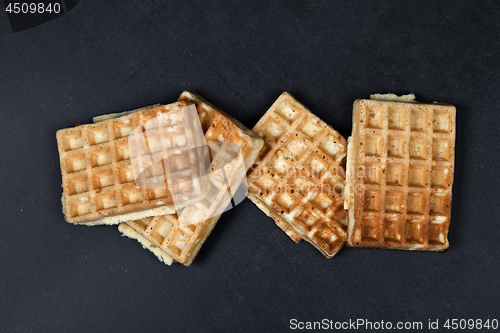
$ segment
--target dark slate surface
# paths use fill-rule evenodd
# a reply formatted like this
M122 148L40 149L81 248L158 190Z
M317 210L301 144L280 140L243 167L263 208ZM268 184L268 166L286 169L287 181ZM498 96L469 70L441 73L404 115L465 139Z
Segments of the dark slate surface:
M13 34L6 13L0 13L0 138L1 144L0 195L0 332L12 332L288 331L292 317L302 321L365 319L373 321L423 321L452 318L500 319L499 180L500 4L496 1L417 1L352 1L333 3L326 1L230 1L113 1L81 0L70 12L48 23ZM60 207L61 183L55 130L90 121L96 115L174 101L184 89L195 91L251 128L283 90L289 91L316 114L346 136L350 135L352 102L375 92L415 93L421 101L446 101L457 106L456 168L449 250L443 254L344 248L334 259L326 260L308 243L295 244L249 200L224 214L192 266L165 266L136 242L120 236L116 226L82 227L65 223Z

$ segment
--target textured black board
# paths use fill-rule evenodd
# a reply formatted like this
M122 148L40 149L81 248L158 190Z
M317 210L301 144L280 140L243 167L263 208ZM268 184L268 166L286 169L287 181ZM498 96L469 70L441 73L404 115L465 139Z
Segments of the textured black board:
M500 275L499 180L500 5L499 1L415 1L302 1L116 1L82 0L67 14L37 27L13 34L6 13L0 13L0 223L0 332L11 332L288 331L292 317L302 321L322 320L423 321L452 318L500 319ZM308 243L295 244L249 200L225 213L191 267L165 266L136 242L120 236L115 226L84 227L66 224L60 209L61 181L55 134L58 129L89 122L96 115L175 101L183 89L195 91L251 128L285 89L345 136L350 135L352 102L375 92L415 93L420 101L445 101L457 106L456 168L449 250L444 253L416 253L403 251L344 248L335 258L326 260Z

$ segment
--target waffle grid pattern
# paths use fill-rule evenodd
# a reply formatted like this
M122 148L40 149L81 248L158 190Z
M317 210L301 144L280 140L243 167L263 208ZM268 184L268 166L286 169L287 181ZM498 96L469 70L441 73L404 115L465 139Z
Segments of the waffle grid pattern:
M355 187L351 189L355 194L354 221L350 220L350 229L348 242L349 246L380 247L419 250L444 250L449 246L447 238L451 214L452 185L453 181L455 136L455 110L453 106L387 102L368 100L355 102L355 113L353 118L358 128L357 136L354 132L352 140L359 144L358 163L348 160L348 167L354 166Z
M331 257L337 253L345 241L347 224L342 195L345 177L345 171L342 165L345 161L346 151L346 141L340 134L327 125L298 102L289 93L283 93L252 130L265 139L266 146L261 158L247 178L249 186L249 198L268 215L275 220L276 224L296 242L305 239L314 246L326 257Z
M63 196L66 220L72 223L93 222L97 224L110 222L105 217L115 216L123 218L112 222L117 223L126 219L125 214L145 214L149 216L174 212L172 196L166 188L150 189L139 188L135 182L130 158L136 153L129 151L129 136L134 129L145 124L150 124L149 120L157 116L190 105L184 102L177 102L169 105L157 106L140 110L129 115L115 119L106 120L95 124L83 125L58 131L57 138L60 157L63 183ZM146 171L145 177L153 182L159 178L166 184L163 164L158 164ZM148 143L146 149L149 153L155 153L153 145Z
M182 212L180 217L174 214L146 218L126 223L138 232L155 246L161 249L176 261L188 265L192 262L203 242L207 239L209 234L219 219L222 212L214 216L211 215L219 212L220 208L224 209L230 202L231 198L229 188L228 179L223 183L218 180L214 182L215 177L208 177L209 181L208 198L204 200L186 207ZM195 214L201 214L201 216L211 216L198 223L191 223ZM229 162L236 156L227 156L230 160L224 162ZM222 173L219 168L218 174ZM237 181L238 185L242 180ZM239 167L235 165L234 168Z
M229 189L237 188L242 181L234 171L241 169L246 170L253 164L263 146L263 140L232 118L203 100L200 96L186 91L180 95L180 101L192 102L196 105L202 128L205 133L205 138L212 150L214 156L209 172L217 171L208 175L209 183L208 196L210 200L205 200L186 206L179 217L175 214L147 218L126 223L153 245L159 248L179 263L189 266L194 259L220 218L221 214L211 216L222 207L222 212L230 202L231 198ZM227 164L236 158L237 154L229 148L224 149L226 142L238 145L245 167L238 164L232 164L229 170L226 166L223 173L219 166ZM188 224L191 214L200 214L211 217L197 224ZM217 146L210 145L210 142L220 142L224 144ZM222 176L225 180L224 185L220 181Z

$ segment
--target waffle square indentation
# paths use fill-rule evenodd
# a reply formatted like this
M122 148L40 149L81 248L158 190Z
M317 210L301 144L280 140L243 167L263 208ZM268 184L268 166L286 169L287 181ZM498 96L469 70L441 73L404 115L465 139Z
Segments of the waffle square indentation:
M321 131L322 129L320 125L319 125L317 121L315 121L309 117L308 116L306 120L300 129L300 131L310 138L312 142Z
M312 154L308 159L306 163L306 165L315 177L320 178L328 168L328 164L318 155L316 154Z
M364 216L361 221L362 239L364 241L377 241L378 237L378 230L380 230L380 220L378 217Z
M67 204L67 209L69 209L69 214L71 217L75 217L85 215L91 213L92 209L92 205L87 195L70 200Z
M158 128L159 122L159 120L156 113L151 113L147 112L149 113L141 114L138 118L140 123L143 130L144 131L152 130L153 129Z
M407 243L414 244L424 244L425 240L425 233L424 226L425 220L423 219L418 218L416 219L409 219L406 224L406 239Z
M390 107L389 106L388 113L388 128L392 130L405 130L406 111L404 108Z
M323 139L323 141L319 147L322 151L332 159L337 161L345 156L345 153L343 145L338 141L336 140L339 138L336 138L331 135L330 135Z
M134 181L134 175L132 167L130 164L126 164L121 166L117 167L118 180L120 184L121 184Z
M286 147L290 152L296 159L301 156L303 152L307 149L307 147L301 139L295 138L291 137L293 138L287 143Z
M319 192L314 198L312 201L316 204L315 205L321 209L323 213L327 213L325 212L331 207L334 202L331 198L324 193L323 192Z
M430 210L431 214L446 215L448 215L448 209L450 204L450 200L449 194L445 193L432 193L430 199Z
M149 231L149 234L158 241L158 243L162 244L163 243L165 239L170 233L174 226L174 223L170 219L165 216L158 216L157 221L152 230Z
M386 192L385 203L385 211L391 213L401 213L403 212L404 200L404 196L402 192L388 191Z
M270 169L274 170L273 174L276 173L282 175L284 175L288 170L291 166L291 156L287 155L280 153L282 154L277 154L269 161L270 165ZM283 152L283 149L281 149L280 152Z
M319 216L315 214L314 214L308 209L303 209L299 215L295 217L304 227L307 231L310 231L312 225L318 220Z
M169 155L168 159L163 159L164 163L166 163L166 166L169 171L170 172L174 172L188 169L191 167L192 157L189 151L185 151L178 154L175 154ZM161 167L161 162L156 162L154 165ZM161 173L156 173L159 174Z
M280 124L277 123L274 119L270 118L266 121L266 122L263 127L263 132L265 132L261 135L265 138L268 138L272 140L272 141L276 141L280 138L283 133L283 129Z
M325 226L321 228L316 234L317 237L322 240L325 244L320 244L324 247L326 247L331 248L333 244L337 241L338 237L336 233L325 225L322 226Z
M74 132L66 133L62 135L61 141L62 141L63 150L66 151L78 149L83 147L84 143L81 131L76 131Z
M432 156L433 160L442 161L449 161L451 158L450 140L444 139L434 139L432 147Z
M127 224L130 224L134 226L134 228L137 228L144 232L148 227L154 218L155 217L147 217L139 220L131 221L127 222Z
M405 138L401 136L396 136L390 135L388 136L387 153L388 157L400 158L404 158Z
M117 207L117 203L116 194L114 190L113 191L107 192L97 193L95 196L95 200L96 210L99 211L106 209L112 208L116 208Z
M365 180L364 180L366 184L375 184L380 185L382 182L382 163L376 162L368 162L366 163L365 172Z
M148 153L151 154L157 153L162 151L162 142L159 134L157 133L147 133L149 134L145 136L148 150Z
M385 216L384 223L384 241L395 242L401 243L403 239L403 230L404 224L402 216L398 214L391 214Z
M160 151L162 144L164 148L169 149L180 148L185 147L188 143L186 133L182 130L179 131L173 132L168 133L168 137L162 134L162 140L161 140L153 134L149 134L155 141L147 149L148 154L153 150L157 150L159 147Z
M71 173L79 171L86 169L86 162L85 153L80 153L68 155L67 155L65 159L66 159L66 173Z
M423 132L427 132L427 131L429 127L428 119L428 115L426 111L422 111L413 109L411 111L411 129L412 131Z
M142 189L138 187L134 186L130 186L132 187L121 188L121 195L122 203L123 205L127 205L137 203L142 201L143 200L143 196Z
M445 189L449 186L450 182L450 173L448 168L444 167L433 167L431 173L431 184L432 188L438 188Z
M382 129L383 127L383 114L384 112L383 107L378 106L374 105L376 106L372 106L367 109L366 120L366 126L371 128Z
M277 196L276 200L276 204L278 204L281 208L282 209L281 213L287 213L287 214L293 209L296 204L295 200L289 195L285 193L280 194L282 195Z
M436 245L436 246L440 245L444 245L446 243L447 225L446 220L448 219L444 216L433 216L428 226L428 240L429 244Z
M365 197L364 210L366 211L379 212L381 209L381 203L382 195L380 190L365 190Z
M106 170L94 171L94 172L91 177L92 179L92 184L94 189L99 189L110 186L114 185L114 179L113 170L111 169L104 169Z
M72 195L89 191L89 186L87 176L86 174L82 174L84 175L79 175L71 177L68 178L68 195Z
M129 148L128 141L124 141L115 145L116 156L116 160L117 162L130 159L130 153Z
M147 198L148 200L152 200L159 199L167 197L169 192L168 191L167 189L148 189L147 192Z
M186 243L189 239L189 235L185 234L183 231L178 228L175 228L175 229L167 247L174 253L179 256L181 253L186 244Z
M284 102L282 102L278 107L275 112L282 118L290 124L297 118L298 114L298 112L297 112L290 107L288 103Z
M152 178L156 176L162 176L158 178L160 179L163 178L164 173L163 170L163 165L161 161L155 161L157 162L153 163L146 168L143 172L143 175L147 178Z
M114 134L115 139L117 139L129 136L130 134L133 130L133 125L131 119L127 119L120 121L116 122L113 126Z
M433 131L436 133L448 133L450 132L451 126L450 117L448 113L435 112L434 114L433 125Z
M405 173L403 164L389 163L387 164L386 177L386 184L392 186L403 186L404 180L404 173Z
M365 138L365 155L370 156L372 156L381 157L383 153L383 149L384 141L383 137L380 135L371 134L367 134Z
M88 136L89 145L95 145L109 141L109 135L107 126L103 126L92 127L87 130Z
M270 192L271 192L273 187L276 183L273 179L273 178L267 175L261 175L260 177L256 177L256 178L252 180L252 185L253 185L257 186L260 190L259 196L260 195L266 195ZM296 178L296 180L300 179L301 178Z
M343 193L345 185L345 182L341 177L339 173L334 173L324 179L324 186L329 186L337 195L341 195Z
M111 155L110 146L99 149L93 150L89 153L91 167L93 168L104 165L109 164L112 162Z
M409 186L414 187L419 187L424 188L427 184L427 167L424 165L416 165L414 164L409 166L409 176L408 178L409 182Z
M427 148L427 139L425 138L421 138L414 137L410 138L410 153L409 151L410 158L423 160L427 159L428 155Z
M309 178L302 175L298 175L300 176L293 179L293 184L296 188L297 191L303 196L305 196L316 186Z
M426 194L422 192L409 192L408 195L408 199L407 206L408 214L416 214L425 215L426 213Z

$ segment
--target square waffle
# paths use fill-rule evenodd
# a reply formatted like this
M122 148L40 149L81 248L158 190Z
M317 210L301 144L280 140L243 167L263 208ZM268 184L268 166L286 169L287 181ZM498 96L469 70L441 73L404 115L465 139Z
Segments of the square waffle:
M348 148L346 196L345 207L349 212L348 245L354 247L366 247L429 251L443 251L449 247L447 236L450 222L454 163L456 109L453 105L437 104L429 104L362 99L354 101L353 114L353 129Z
M303 106L285 91L274 103L252 130L265 139L265 146L259 161L247 177L248 187L248 197L263 211L276 222L279 227L296 242L304 239L313 245L326 257L333 257L343 245L346 239L347 215L343 206L343 192L345 177L346 140L338 133Z
M109 119L96 123L59 130L56 134L60 158L63 192L63 209L67 222L90 225L101 224L114 224L124 221L175 212L172 195L167 188L162 165L147 170L143 174L146 179L160 180L165 184L164 188L146 189L137 186L133 170L133 162L142 163L141 149L130 149L131 132L140 137L143 127L156 123L157 128L148 128L149 134L156 133L157 141L168 140L171 135L182 136L184 147L200 145L193 141L194 128L189 124L175 128L176 124L164 124L160 121L152 122L147 120L164 119L165 114L192 105L188 102L177 102L167 105L158 105L142 109L115 119ZM199 191L192 187L178 195L188 196L196 202ZM142 147L143 153L151 153L155 141L151 139ZM194 179L195 175L189 177Z
M213 177L209 177L208 201L201 201L186 207L179 216L175 214L144 218L119 224L119 230L123 235L136 239L146 248L152 251L159 259L167 264L171 264L173 260L188 266L192 263L197 254L219 219L224 208L231 202L231 198L242 181L241 176L225 168L225 182L218 181ZM196 94L184 91L178 101L191 102L196 105L198 113L207 142L229 142L239 146L244 165L242 169L246 171L250 168L258 156L264 145L263 140L239 122L207 102ZM218 147L211 146L212 154L215 155L208 171L215 175L222 165L226 164L234 158L235 154L231 154L231 149L219 150L224 144ZM198 223L189 223L192 217L196 215L198 220L200 216L211 216ZM238 165L232 165L232 170L238 170Z

